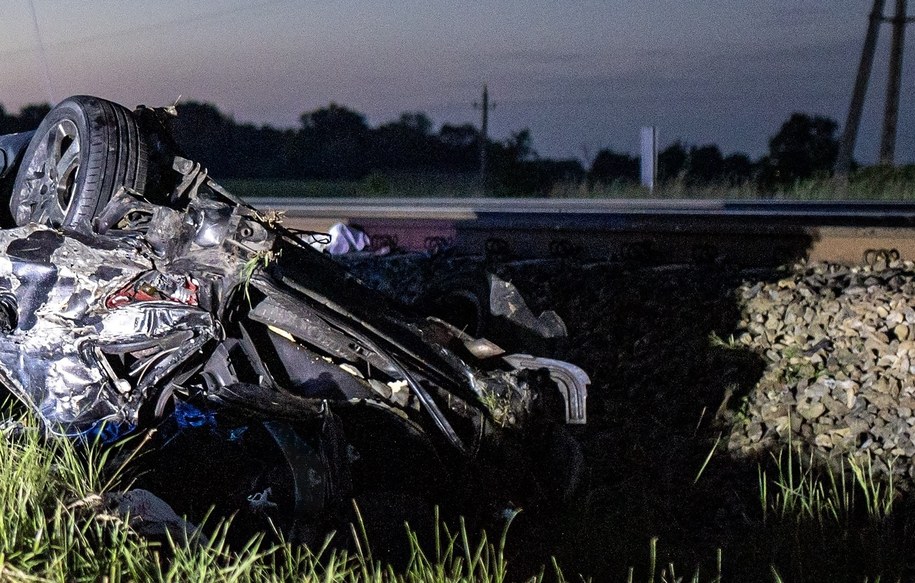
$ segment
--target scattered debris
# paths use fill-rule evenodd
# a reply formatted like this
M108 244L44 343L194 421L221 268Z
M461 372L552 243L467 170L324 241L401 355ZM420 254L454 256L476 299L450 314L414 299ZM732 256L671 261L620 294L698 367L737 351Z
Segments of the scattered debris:
M97 520L104 522L125 522L135 532L141 536L164 540L167 536L177 541L195 539L206 545L207 538L198 531L197 527L178 516L166 502L151 492L143 489L134 489L121 492L106 492L102 494L93 494L71 504L68 508L90 510Z
M343 255L348 253L362 251L371 245L371 241L367 234L361 229L341 223L335 223L329 230L326 236L311 236L307 240L310 245L316 249L327 253L331 255Z
M251 509L257 512L262 512L272 508L277 508L277 504L273 502L269 499L273 489L269 487L264 490L250 495L247 498Z
M502 316L525 329L533 332L543 338L557 338L567 336L567 329L561 318L553 310L545 311L538 316L534 315L515 286L511 283L503 280L494 274L489 273L490 289L489 303L491 315L496 316Z

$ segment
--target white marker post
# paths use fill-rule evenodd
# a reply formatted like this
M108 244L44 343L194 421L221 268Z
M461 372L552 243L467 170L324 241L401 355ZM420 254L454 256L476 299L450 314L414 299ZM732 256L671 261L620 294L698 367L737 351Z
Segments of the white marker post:
M640 163L640 173L641 185L648 188L649 192L653 194L657 176L657 128L653 126L641 128Z

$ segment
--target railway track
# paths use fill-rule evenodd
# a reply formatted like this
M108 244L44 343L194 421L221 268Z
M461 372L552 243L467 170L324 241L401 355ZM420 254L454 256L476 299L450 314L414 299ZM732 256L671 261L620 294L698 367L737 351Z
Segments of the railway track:
M287 227L326 232L336 222L361 226L377 246L392 245L410 252L448 247L460 253L494 253L521 258L571 256L591 260L609 259L655 263L715 262L722 261L750 265L775 265L802 258L845 263L872 262L881 258L915 259L915 204L896 202L823 202L688 200L475 199L303 199L259 198L250 201L257 206L285 211Z

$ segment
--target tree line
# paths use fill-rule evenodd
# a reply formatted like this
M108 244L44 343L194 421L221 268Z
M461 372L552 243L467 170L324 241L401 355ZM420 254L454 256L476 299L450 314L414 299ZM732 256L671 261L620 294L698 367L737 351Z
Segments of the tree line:
M178 116L171 121L174 138L184 154L206 166L212 175L224 178L350 180L361 179L373 174L407 174L474 175L479 169L480 132L472 124L444 124L439 129L424 112L405 112L397 119L371 128L364 114L335 103L301 114L298 127L283 129L238 122L210 103L188 102L178 105ZM658 177L661 182L680 181L689 186L713 185L740 186L752 182L763 188L775 188L807 178L830 174L838 152L837 123L827 117L795 113L771 136L768 154L755 161L741 152L725 155L716 144L691 145L678 140L658 153ZM539 156L533 148L530 130L522 129L504 140L486 140L489 187L496 194L534 194L547 192L556 182L638 183L639 157L607 148L599 150L586 168L579 159L555 159ZM34 129L51 107L43 104L25 106L16 114L8 112L0 105L0 134Z
M681 181L688 186L716 185L737 186L753 183L765 190L793 184L799 180L829 176L833 171L838 152L837 123L830 118L794 112L770 139L768 154L755 161L742 152L724 155L717 145L709 144L698 146L676 141L658 153L658 178L660 182ZM640 158L604 148L595 156L588 173L588 180L605 182L620 181L635 182L639 180Z

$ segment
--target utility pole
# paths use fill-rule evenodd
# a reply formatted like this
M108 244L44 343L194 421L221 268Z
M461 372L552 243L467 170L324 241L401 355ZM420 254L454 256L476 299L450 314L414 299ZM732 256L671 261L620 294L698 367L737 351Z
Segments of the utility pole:
M891 21L893 30L890 53L889 74L887 84L883 130L881 139L880 158L880 163L890 165L894 164L894 157L897 127L903 51L907 12L907 0L896 0L896 15Z
M480 152L480 179L484 191L486 187L487 167L488 118L488 114L491 109L495 108L495 104L490 104L487 85L484 82L482 93L482 101L473 103L474 108L481 110Z
M840 147L837 163L837 173L845 175L849 172L853 155L865 97L872 68L880 25L883 19L884 0L874 0L869 18L869 22L852 97Z
M895 14L891 19L884 16L885 0L874 0L869 18L869 22L847 118L842 137L835 170L841 175L847 175L852 161L866 93L875 55L878 34L881 23L888 22L893 26L890 50L889 71L886 90L884 114L880 145L879 158L880 164L894 164L898 120L898 116L905 31L906 26L914 20L907 14L907 0L895 0Z

